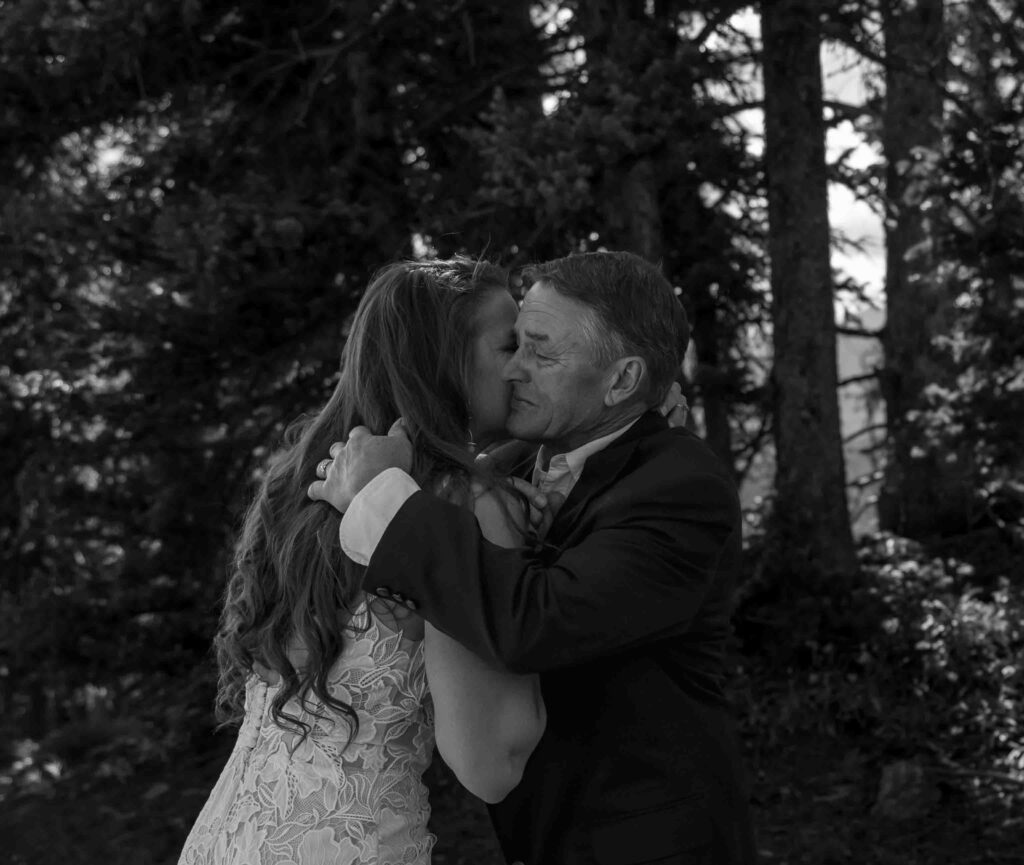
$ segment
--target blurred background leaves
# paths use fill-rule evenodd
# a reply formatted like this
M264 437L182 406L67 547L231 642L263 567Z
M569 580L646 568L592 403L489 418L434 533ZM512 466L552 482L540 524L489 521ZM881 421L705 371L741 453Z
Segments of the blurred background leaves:
M769 269L768 246L787 226L768 223L770 187L761 124L765 102L760 6L735 2L312 0L283 4L213 0L0 0L0 466L7 490L0 498L0 822L9 862L173 861L233 739L213 730L211 641L237 518L286 423L322 404L334 383L347 320L373 271L397 257L468 252L515 266L577 250L626 247L663 264L695 327L683 380L697 429L735 469L748 509L748 570L737 601L736 685L766 862L1009 862L1020 851L1024 740L1021 729L1024 368L1021 11L1009 0L778 1L776 57L801 47L845 57L865 85L860 103L828 97L807 126L777 116L784 148L842 130L860 143L829 155L820 177L869 206L881 222L887 252L880 294L837 263L852 241L832 226L829 280ZM431 770L439 862L497 861L483 812L438 765ZM813 402L786 402L820 372L807 358L851 352L856 339L860 370L847 383L827 375ZM780 328L780 309L842 308L838 330ZM832 427L815 419L838 395L853 395L857 410ZM830 473L850 490L824 499L804 480ZM887 818L901 782L914 794L905 820ZM813 186L801 167L781 163L794 196ZM821 92L821 77L793 66L790 86ZM801 430L803 447L776 450L781 428Z

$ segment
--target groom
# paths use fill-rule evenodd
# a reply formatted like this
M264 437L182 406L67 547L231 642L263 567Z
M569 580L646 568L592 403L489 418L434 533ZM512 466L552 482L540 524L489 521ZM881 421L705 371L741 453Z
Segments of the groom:
M341 545L354 560L368 563L364 588L404 602L481 656L514 671L540 673L548 725L515 790L490 811L504 855L527 865L628 865L632 863L747 865L755 860L742 767L723 688L731 603L740 553L740 512L731 473L694 434L670 427L656 410L680 366L690 329L672 288L655 267L626 252L574 255L536 267L515 326L518 347L502 373L512 388L508 434L541 445L532 481L556 503L565 497L539 550L501 549L484 541L472 514L421 491L407 475L412 448L400 430L377 437L358 427L347 444L331 447L337 464L316 494L344 512Z

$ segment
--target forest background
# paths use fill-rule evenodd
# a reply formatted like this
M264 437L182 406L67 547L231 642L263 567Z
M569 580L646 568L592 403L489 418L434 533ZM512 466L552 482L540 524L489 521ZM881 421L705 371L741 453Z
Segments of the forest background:
M0 506L0 860L15 863L172 862L234 739L214 729L211 641L238 517L287 423L321 405L335 382L346 323L374 269L396 258L469 252L511 265L597 248L627 248L662 264L694 323L694 344L681 377L695 427L734 468L747 502L746 570L737 598L734 695L752 778L760 847L766 863L1020 863L1024 857L1024 480L1021 431L1024 427L1024 8L1012 0L776 0L768 2L437 0L0 0L0 470L7 481ZM438 863L499 862L482 808L437 764L431 771ZM881 277L874 286L850 263L871 252L846 226L853 208L879 226ZM825 87L821 58L856 82L857 100Z

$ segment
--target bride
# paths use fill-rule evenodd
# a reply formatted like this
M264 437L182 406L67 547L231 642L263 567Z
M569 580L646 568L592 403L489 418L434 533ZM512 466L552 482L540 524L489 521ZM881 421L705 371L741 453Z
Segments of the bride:
M220 676L217 713L222 721L241 723L236 746L184 845L179 865L241 863L428 865L434 839L427 829L429 806L422 777L435 746L468 790L489 802L499 802L519 782L524 764L544 731L545 713L536 675L521 676L494 669L440 632L431 629L399 599L385 600L361 593L359 571L341 552L338 539L339 514L328 504L307 499L308 478L325 474L319 457L357 425L383 434L400 415L415 448L413 475L419 484L474 510L488 540L508 547L524 543L523 504L508 482L473 452L503 437L508 393L500 372L509 355L516 310L505 271L484 262L456 259L392 264L373 277L358 308L342 357L342 373L334 393L320 412L291 426L244 519L216 640Z

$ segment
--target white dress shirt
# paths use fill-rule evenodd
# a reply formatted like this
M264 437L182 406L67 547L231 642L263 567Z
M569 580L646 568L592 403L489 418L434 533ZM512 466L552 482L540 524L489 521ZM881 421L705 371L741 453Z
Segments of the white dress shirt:
M403 505L420 487L406 472L397 468L389 468L370 481L354 498L343 516L339 530L341 547L347 556L359 565L367 565L391 521ZM537 456L532 482L543 493L558 492L567 498L581 475L586 459L605 448L622 435L636 422L637 418L615 431L588 442L568 453L551 455L547 470L541 468L547 459L546 447L542 447Z
M549 461L547 446L542 446L538 453L532 476L532 484L545 494L556 492L567 498L581 476L586 459L603 449L626 432L637 421L635 419L626 425L606 435L590 441L567 453L551 455ZM548 470L541 468L547 460Z

